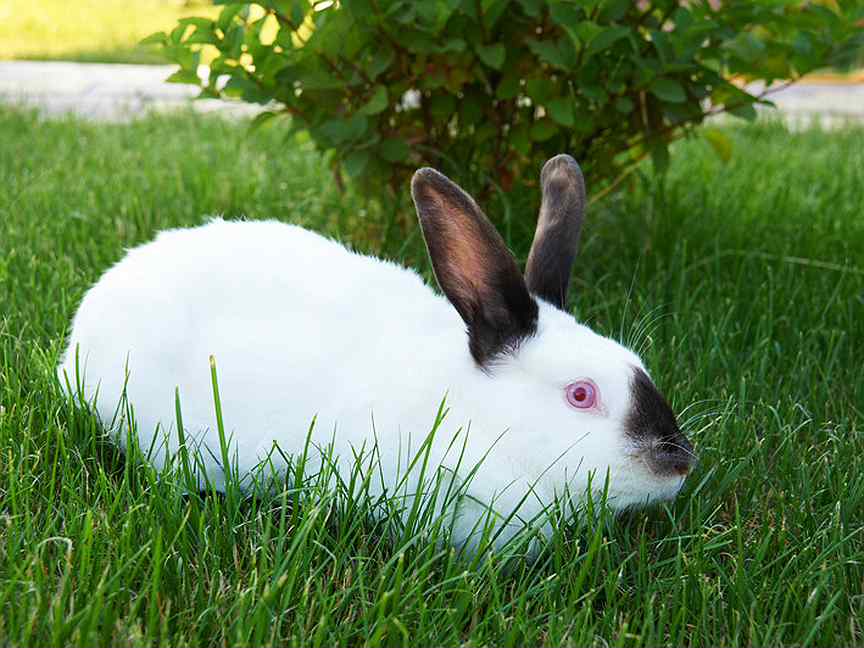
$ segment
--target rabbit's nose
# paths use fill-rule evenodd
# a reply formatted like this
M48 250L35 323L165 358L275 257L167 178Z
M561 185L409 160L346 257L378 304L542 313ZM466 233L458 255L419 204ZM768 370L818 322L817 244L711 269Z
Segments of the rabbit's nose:
M692 469L696 462L696 456L692 445L680 430L674 413L665 399L651 381L645 372L636 368L631 385L632 397L631 410L625 422L625 433L643 449L640 454L652 471L659 476L686 476Z
M682 436L674 441L667 441L661 440L653 443L647 459L652 471L659 475L668 476L687 476L698 462L697 458L690 443Z

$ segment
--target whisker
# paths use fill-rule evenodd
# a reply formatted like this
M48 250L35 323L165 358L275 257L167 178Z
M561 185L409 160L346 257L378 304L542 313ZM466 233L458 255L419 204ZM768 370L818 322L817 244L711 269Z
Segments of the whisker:
M685 453L694 459L698 458L696 454L691 450L674 442L666 441L656 441L653 447L655 450L661 446L670 446Z

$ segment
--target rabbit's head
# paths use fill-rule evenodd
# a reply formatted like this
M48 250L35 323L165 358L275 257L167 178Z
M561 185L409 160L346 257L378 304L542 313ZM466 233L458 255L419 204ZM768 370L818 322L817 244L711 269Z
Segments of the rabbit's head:
M427 167L416 171L412 183L412 194L439 286L466 324L467 346L477 373L476 390L470 398L479 416L504 431L497 454L507 457L515 469L511 474L533 475L542 491L583 490L590 484L595 494L607 488L607 502L615 509L675 496L695 462L693 448L678 427L674 413L651 380L641 359L629 349L577 322L565 307L569 278L576 253L585 206L585 190L582 172L573 158L562 154L547 161L541 173L542 201L537 228L524 276L499 234L469 195L439 172Z

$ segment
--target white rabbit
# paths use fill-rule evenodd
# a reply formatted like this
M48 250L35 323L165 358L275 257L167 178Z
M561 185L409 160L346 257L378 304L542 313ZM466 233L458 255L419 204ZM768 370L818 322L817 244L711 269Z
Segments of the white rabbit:
M471 497L506 517L522 502L514 521L530 519L559 494L607 490L607 502L616 509L676 496L693 464L693 450L636 354L573 320L564 303L584 213L585 191L581 170L570 156L560 155L546 162L541 174L543 197L537 230L524 278L501 237L471 198L441 173L425 167L413 175L412 194L435 273L446 299L436 294L415 272L394 263L356 253L311 231L278 222L231 222L217 219L199 227L161 232L154 241L131 250L87 292L74 319L68 349L58 371L60 382L95 404L103 423L112 420L124 389L135 414L139 446L158 468L179 447L175 419L175 388L179 386L185 434L198 444L210 483L225 488L208 358L215 355L230 453L241 475L248 475L277 444L284 453L301 452L314 416L313 442L321 446L332 442L341 470L349 470L353 450L377 444L381 465L378 489L392 489L406 468L409 438L414 451L429 432L443 397L450 412L432 442L430 461L454 468L460 449L447 451L458 429L468 430L462 470L480 466L467 488ZM453 540L463 543L483 513L482 505L465 505L460 509ZM520 524L512 521L502 543Z

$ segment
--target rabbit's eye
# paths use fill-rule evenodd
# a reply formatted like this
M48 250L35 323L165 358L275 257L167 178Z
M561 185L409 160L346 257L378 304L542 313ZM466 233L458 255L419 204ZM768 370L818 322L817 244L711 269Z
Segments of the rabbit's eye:
M597 395L597 390L595 386L591 381L585 380L579 380L566 386L566 397L569 404L573 407L579 409L588 409L592 408L596 405Z

